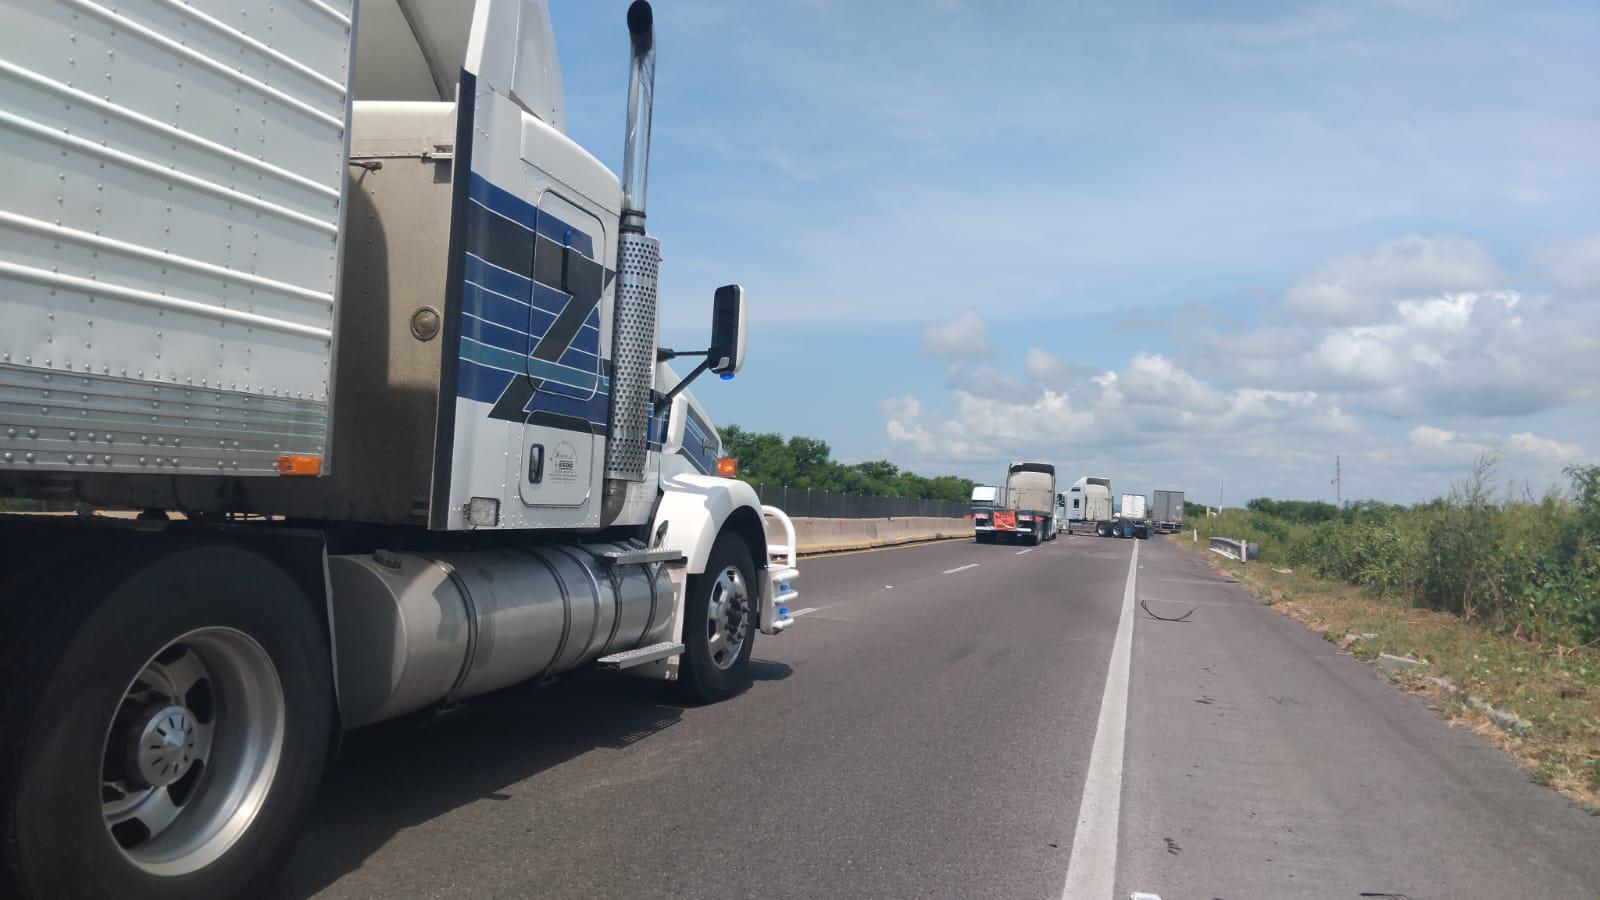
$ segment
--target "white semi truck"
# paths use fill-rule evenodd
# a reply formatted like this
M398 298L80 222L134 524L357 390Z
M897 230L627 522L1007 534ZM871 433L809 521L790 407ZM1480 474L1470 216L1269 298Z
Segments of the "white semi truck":
M1111 535L1114 513L1110 479L1106 477L1084 476L1075 481L1067 493L1069 522L1071 526L1092 529L1099 536Z
M638 1L627 12L631 65L622 178L566 137L560 70L543 0L60 0L0 0L0 230L0 497L76 506L77 515L0 515L0 897L230 897L262 890L292 845L341 730L448 707L473 696L584 667L622 668L678 683L697 701L722 699L742 686L756 633L782 633L796 576L792 525L743 483L718 477L720 441L706 414L664 360L702 355L694 372L737 373L745 353L744 293L734 285L715 292L710 348L690 355L658 348L657 242L645 233L645 195L655 58L651 7Z

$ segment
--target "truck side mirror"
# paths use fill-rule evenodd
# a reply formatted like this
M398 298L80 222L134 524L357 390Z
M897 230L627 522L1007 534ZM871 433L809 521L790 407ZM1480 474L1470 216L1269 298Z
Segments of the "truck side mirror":
M714 295L711 344L707 356L710 371L729 379L742 368L746 345L745 307L744 291L740 285L728 285L717 288Z

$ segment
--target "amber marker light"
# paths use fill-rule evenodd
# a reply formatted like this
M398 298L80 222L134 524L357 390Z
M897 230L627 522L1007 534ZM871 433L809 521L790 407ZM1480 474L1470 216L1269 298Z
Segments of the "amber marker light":
M276 466L279 476L316 476L320 474L322 461L320 456L304 454L281 454L277 460Z

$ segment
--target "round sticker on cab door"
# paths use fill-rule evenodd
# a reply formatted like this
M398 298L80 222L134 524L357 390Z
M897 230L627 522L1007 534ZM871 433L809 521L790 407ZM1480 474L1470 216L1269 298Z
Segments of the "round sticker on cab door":
M548 480L558 483L571 483L576 481L578 477L578 463L576 450L573 445L567 442L562 442L553 450L548 469Z

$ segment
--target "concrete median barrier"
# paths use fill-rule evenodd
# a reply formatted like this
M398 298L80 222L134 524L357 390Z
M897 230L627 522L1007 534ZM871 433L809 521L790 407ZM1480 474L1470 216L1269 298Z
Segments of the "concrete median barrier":
M793 517L797 547L799 553L812 553L853 550L956 537L971 537L973 525L969 519L934 517L863 518L857 519L806 517ZM775 544L784 541L782 529L768 520L769 542Z

